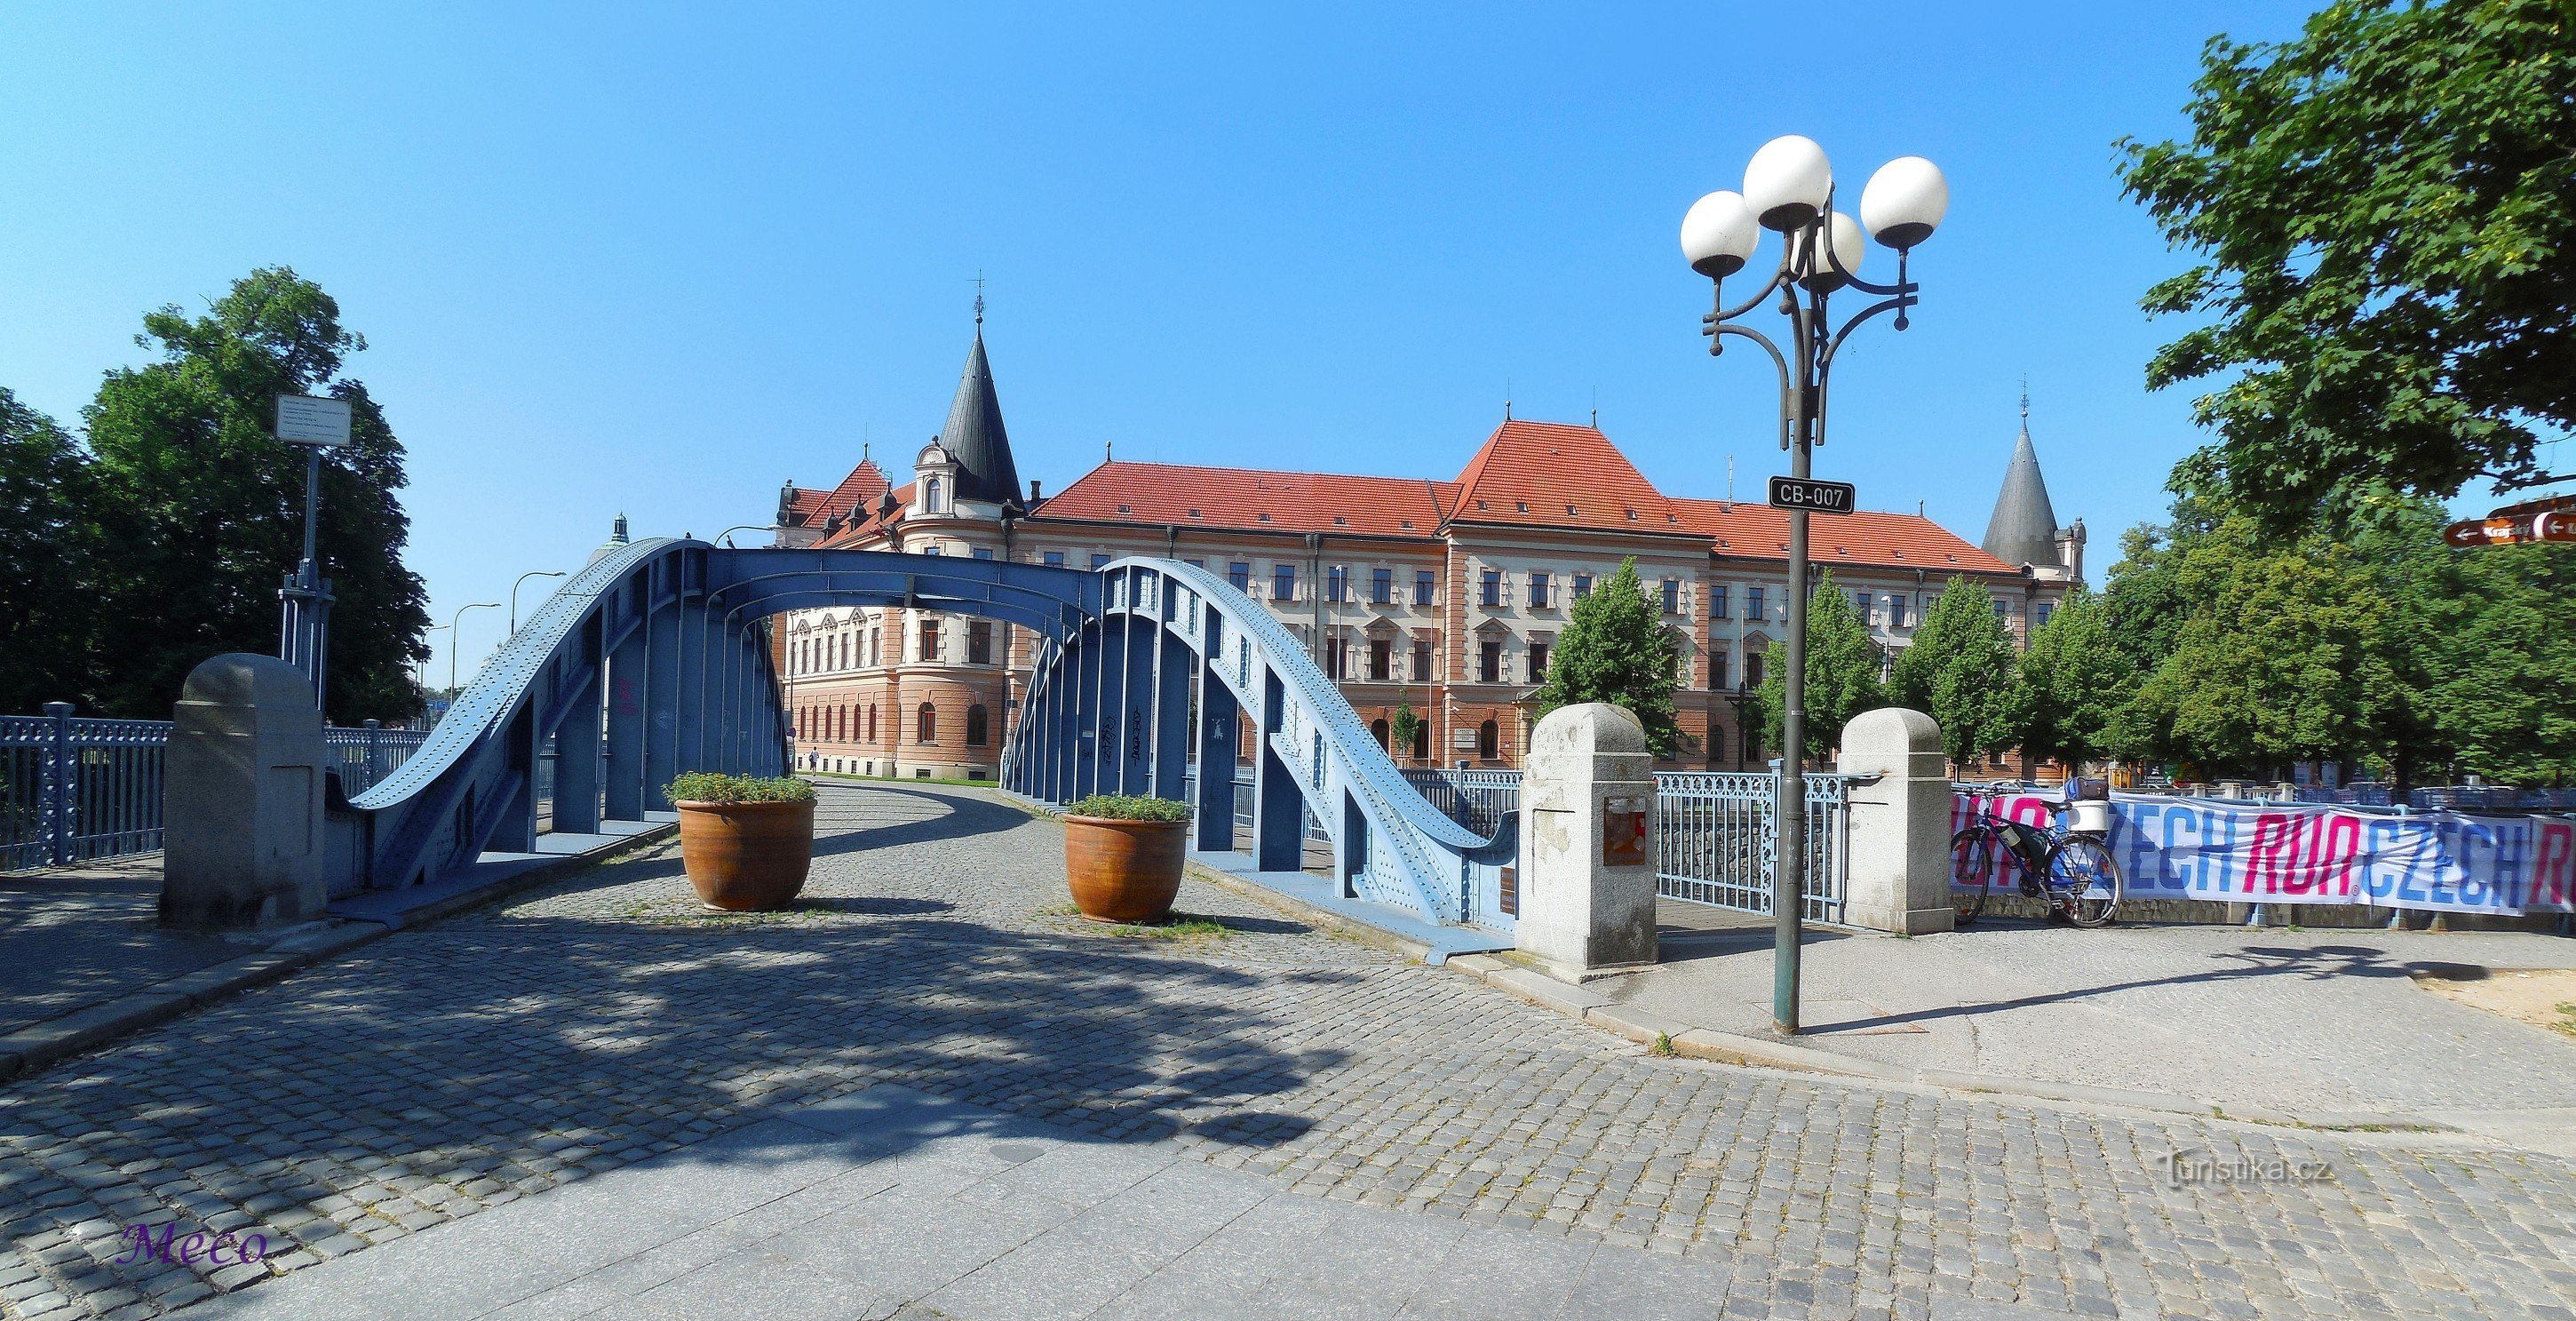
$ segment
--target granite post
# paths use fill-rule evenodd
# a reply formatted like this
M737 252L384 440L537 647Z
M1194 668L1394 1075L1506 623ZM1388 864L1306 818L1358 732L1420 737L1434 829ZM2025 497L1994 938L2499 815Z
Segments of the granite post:
M1953 794L1937 723L1924 712L1891 707L1862 712L1844 727L1837 770L1846 775L1880 777L1850 787L1847 885L1843 913L1847 925L1910 935L1953 930L1957 917L1949 892L1948 848Z
M324 725L310 682L296 665L274 657L234 652L212 658L191 671L175 709L165 769L164 874L159 917L165 925L202 930L291 924L321 918L328 900L323 861Z
M1561 707L1536 724L1524 769L1517 895L1516 947L1559 976L1574 978L1649 965L1657 961L1654 819L1656 791L1645 733L1634 715L1612 704L1592 703Z

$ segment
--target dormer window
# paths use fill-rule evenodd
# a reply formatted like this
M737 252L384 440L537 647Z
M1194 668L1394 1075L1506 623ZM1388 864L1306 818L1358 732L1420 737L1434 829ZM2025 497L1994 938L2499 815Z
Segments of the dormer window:
M925 513L941 513L944 490L942 480L935 476L925 480L924 487L923 506Z

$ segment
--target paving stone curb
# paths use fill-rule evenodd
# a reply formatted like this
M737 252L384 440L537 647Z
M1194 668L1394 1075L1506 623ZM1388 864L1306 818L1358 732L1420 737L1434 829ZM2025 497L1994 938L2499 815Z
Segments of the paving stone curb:
M0 1084L166 1021L193 1010L275 981L390 934L398 926L417 925L615 859L640 846L658 844L676 832L676 823L664 823L600 849L520 872L487 886L451 896L404 915L398 925L347 919L282 938L265 949L153 984L140 990L0 1035Z
M1651 1048L1668 1041L1671 1054L1728 1064L2190 1116L2305 1129L2381 1129L2460 1133L2456 1125L2412 1114L2292 1113L2253 1104L2212 1104L2173 1094L2076 1084L2060 1084L1956 1070L1888 1064L1770 1040L1695 1026L1622 1004L1531 967L1492 955L1461 955L1449 959L1446 966L1522 999Z

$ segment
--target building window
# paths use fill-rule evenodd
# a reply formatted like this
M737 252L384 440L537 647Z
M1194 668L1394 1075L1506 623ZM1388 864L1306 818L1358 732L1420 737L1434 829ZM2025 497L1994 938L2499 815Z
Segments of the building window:
M1501 593L1502 575L1500 570L1489 568L1481 571L1480 604L1487 608L1498 608L1501 603Z
M942 480L934 475L925 482L925 511L935 513L940 512L943 492Z
M1066 567L1066 557L1065 552L1058 550L1050 550L1042 553L1042 562L1046 567L1061 568Z
M1103 569L1110 563L1112 557L1105 553L1094 552L1089 557L1089 566L1094 572Z
M1283 602L1290 602L1296 600L1296 569L1294 563L1279 563L1274 565L1273 600Z
M1204 569L1206 566L1203 558L1186 558L1183 562L1195 568Z
M1902 595L1891 595L1886 598L1888 625L1893 628L1903 628L1907 626L1907 598Z
M1765 652L1748 652L1744 662L1744 682L1748 688L1759 688L1764 681L1767 673L1767 656Z
M2053 614L2054 603L2048 602L2041 602L2035 607L2034 618L2036 624L2043 627L2047 625Z
M933 704L925 702L918 707L916 723L916 743L926 745L935 743L937 735L937 714Z
M935 620L925 620L920 624L918 661L933 662L939 659L939 623Z
M1343 603L1348 601L1348 566L1334 565L1327 570L1327 581L1326 600L1335 603Z
M972 547L972 558L979 561L991 561L996 557L991 547Z
M867 665L876 666L882 664L882 630L872 625L868 630L866 639L867 655Z
M1489 639L1481 644L1479 676L1482 682L1491 683L1500 682L1502 643Z
M1368 678L1378 681L1386 681L1392 678L1391 656L1392 644L1387 640L1372 640L1369 645Z
M1415 574L1413 603L1418 606L1429 606L1435 603L1436 578L1434 572L1429 570L1417 570Z
M944 553L942 543L932 542L923 546L921 553L927 556L940 556Z
M1747 589L1745 618L1749 621L1767 621L1766 589L1758 585Z
M992 625L988 622L979 621L970 624L968 662L974 664L990 664L992 659Z
M1528 649L1528 681L1534 684L1543 683L1546 678L1546 672L1549 650L1548 644L1532 642Z
M1379 567L1372 570L1371 587L1371 603L1379 605L1392 605L1392 568Z
M2011 615L2011 603L2007 600L1999 598L1993 602L1995 614L1998 620L2008 621Z
M1430 723L1428 719L1417 720L1410 756L1417 760L1428 760L1430 744Z
M1432 647L1429 642L1416 640L1412 645L1412 680L1419 682L1429 682L1432 678Z
M1379 718L1371 722L1370 733L1382 750L1390 749L1390 727L1387 719Z
M1729 588L1724 585L1714 585L1710 588L1711 604L1711 619L1730 619L1730 599Z
M1230 562L1227 573L1229 584L1238 591L1248 594L1251 565L1246 562Z
M1489 718L1480 724L1477 735L1477 754L1481 759L1492 760L1499 758L1499 728L1496 721Z
M1544 609L1549 607L1550 575L1543 572L1532 572L1529 576L1529 604L1532 609Z
M1593 575L1586 573L1577 573L1572 576L1572 595L1574 600L1579 601L1586 600L1593 590Z
M1729 653L1723 650L1713 649L1709 653L1709 689L1714 690L1723 690L1727 684L1727 674L1729 667Z
M1666 578L1661 582L1662 596L1662 611L1667 614L1675 614L1680 612L1680 583L1678 579Z
M1327 677L1337 680L1345 677L1346 642L1339 638L1328 638L1326 643L1325 666Z
M1763 746L1762 733L1758 725L1748 722L1742 730L1740 762L1749 763L1763 760Z
M1865 625L1872 621L1872 594L1866 591L1857 590L1852 593L1854 606L1860 621Z
M966 718L966 745L978 747L987 746L989 739L989 720L986 706L979 703L970 706Z
M872 744L878 740L878 707L874 704L870 704L867 709L866 720L866 741Z

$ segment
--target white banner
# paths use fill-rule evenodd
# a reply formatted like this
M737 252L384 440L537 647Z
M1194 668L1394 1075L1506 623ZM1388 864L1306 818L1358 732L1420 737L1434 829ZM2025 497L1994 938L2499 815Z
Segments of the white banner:
M2343 904L2499 915L2576 910L2576 822L2553 816L2426 812L2397 816L2323 804L2274 803L2115 793L2109 842L2131 899L2194 899L2224 902ZM1954 794L1953 830L1969 825L1977 801L1991 803L1998 817L2037 826L2053 823L2056 803L2030 793L1980 800Z

